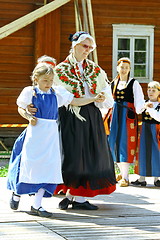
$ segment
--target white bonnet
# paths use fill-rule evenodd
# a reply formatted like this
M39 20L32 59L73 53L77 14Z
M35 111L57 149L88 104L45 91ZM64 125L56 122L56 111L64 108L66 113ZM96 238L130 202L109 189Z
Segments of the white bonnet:
M93 49L90 51L92 51L96 48L96 44L94 39L89 33L82 31L78 32L74 33L76 34L70 34L69 40L72 42L72 48L73 48L78 44L85 40L87 38L91 40L92 42Z

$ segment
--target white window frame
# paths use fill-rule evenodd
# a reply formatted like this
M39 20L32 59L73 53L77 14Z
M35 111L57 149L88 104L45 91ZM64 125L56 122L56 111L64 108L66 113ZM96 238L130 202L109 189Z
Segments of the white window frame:
M135 78L141 83L147 83L151 81L153 81L153 73L154 53L154 26L152 25L142 25L124 24L112 24L113 28L113 49L112 68L112 78L114 78L117 74L117 64L118 42L118 38L126 38L128 37L132 39L136 38L147 39L147 44L148 52L147 50L146 68L147 78ZM134 66L133 68L134 60L134 54L132 51L130 56L131 64L131 71L130 76L134 78ZM133 40L131 44L133 45Z

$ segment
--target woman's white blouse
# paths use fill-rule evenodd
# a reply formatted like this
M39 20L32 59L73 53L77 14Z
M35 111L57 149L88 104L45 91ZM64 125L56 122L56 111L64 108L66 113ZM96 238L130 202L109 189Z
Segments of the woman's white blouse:
M58 105L58 107L64 106L63 105L67 107L72 101L74 97L75 96L64 88L65 87L59 86L54 86L54 89L56 94ZM24 88L17 99L17 102L16 102L18 106L24 109L26 109L28 105L32 103L33 92L33 88L32 86L28 86ZM42 93L51 94L51 90L47 91L49 92L44 92L40 90Z
M146 112L148 112L152 118L159 122L160 122L160 111L155 110L156 107L158 106L159 102L155 102L149 101L147 103L149 102L153 104L153 108L151 108L147 107Z

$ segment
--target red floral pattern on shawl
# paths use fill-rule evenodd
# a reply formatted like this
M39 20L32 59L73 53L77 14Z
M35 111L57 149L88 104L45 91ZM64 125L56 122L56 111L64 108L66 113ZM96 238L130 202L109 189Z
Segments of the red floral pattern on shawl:
M87 83L89 90L92 94L98 94L100 91L97 90L97 84L102 85L101 89L105 87L105 84L107 77L104 72L100 67L90 60L86 59L83 63L83 67L84 71L82 76L79 69L78 64L75 59L71 53L62 63L58 64L56 68L55 67L56 76L61 82L60 84L62 85L68 90L72 93L73 93L76 98L83 97L85 94L85 92L83 84L84 80ZM99 77L101 78L101 81L97 82ZM57 84L56 80L55 81Z

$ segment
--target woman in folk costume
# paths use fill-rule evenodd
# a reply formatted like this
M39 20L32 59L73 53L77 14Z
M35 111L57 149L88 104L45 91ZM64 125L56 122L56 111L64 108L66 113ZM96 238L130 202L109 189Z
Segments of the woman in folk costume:
M60 209L67 209L70 203L72 205L72 209L96 210L98 207L86 201L85 197L93 197L100 194L110 194L115 190L116 182L114 170L114 165L108 142L106 144L106 137L102 117L99 108L109 108L113 106L113 100L110 87L107 82L107 77L104 71L97 65L94 62L87 59L89 53L95 49L96 45L94 39L86 32L78 32L68 38L72 43L71 53L64 61L56 66L54 82L58 85L62 85L77 98L83 97L83 98L96 96L97 94L101 94L101 100L97 103L86 104L85 106L79 107L70 106L67 108L63 107L59 109L59 115L62 134L62 142L64 154L64 160L62 166L62 172L64 183L63 190L66 194L66 197L59 204Z
M129 167L130 163L133 163L136 151L137 146L138 130L138 125L137 114L139 114L143 111L144 103L144 96L140 85L137 80L129 77L130 73L130 66L131 64L129 58L122 58L118 60L117 69L118 75L115 79L113 85L113 94L115 101L112 114L111 126L109 138L109 142L114 161L117 163L120 170L120 175L118 175L116 180L119 181L120 179L120 186L125 187L129 185Z
M142 114L142 127L140 133L140 139L138 157L138 163L137 163L135 168L135 172L140 175L140 178L135 181L134 181L130 183L136 186L146 186L147 182L145 181L145 177L154 177L154 185L158 187L160 187L160 100L160 83L155 81L153 81L148 84L148 89L147 91L149 100L146 102L145 106L145 110Z

